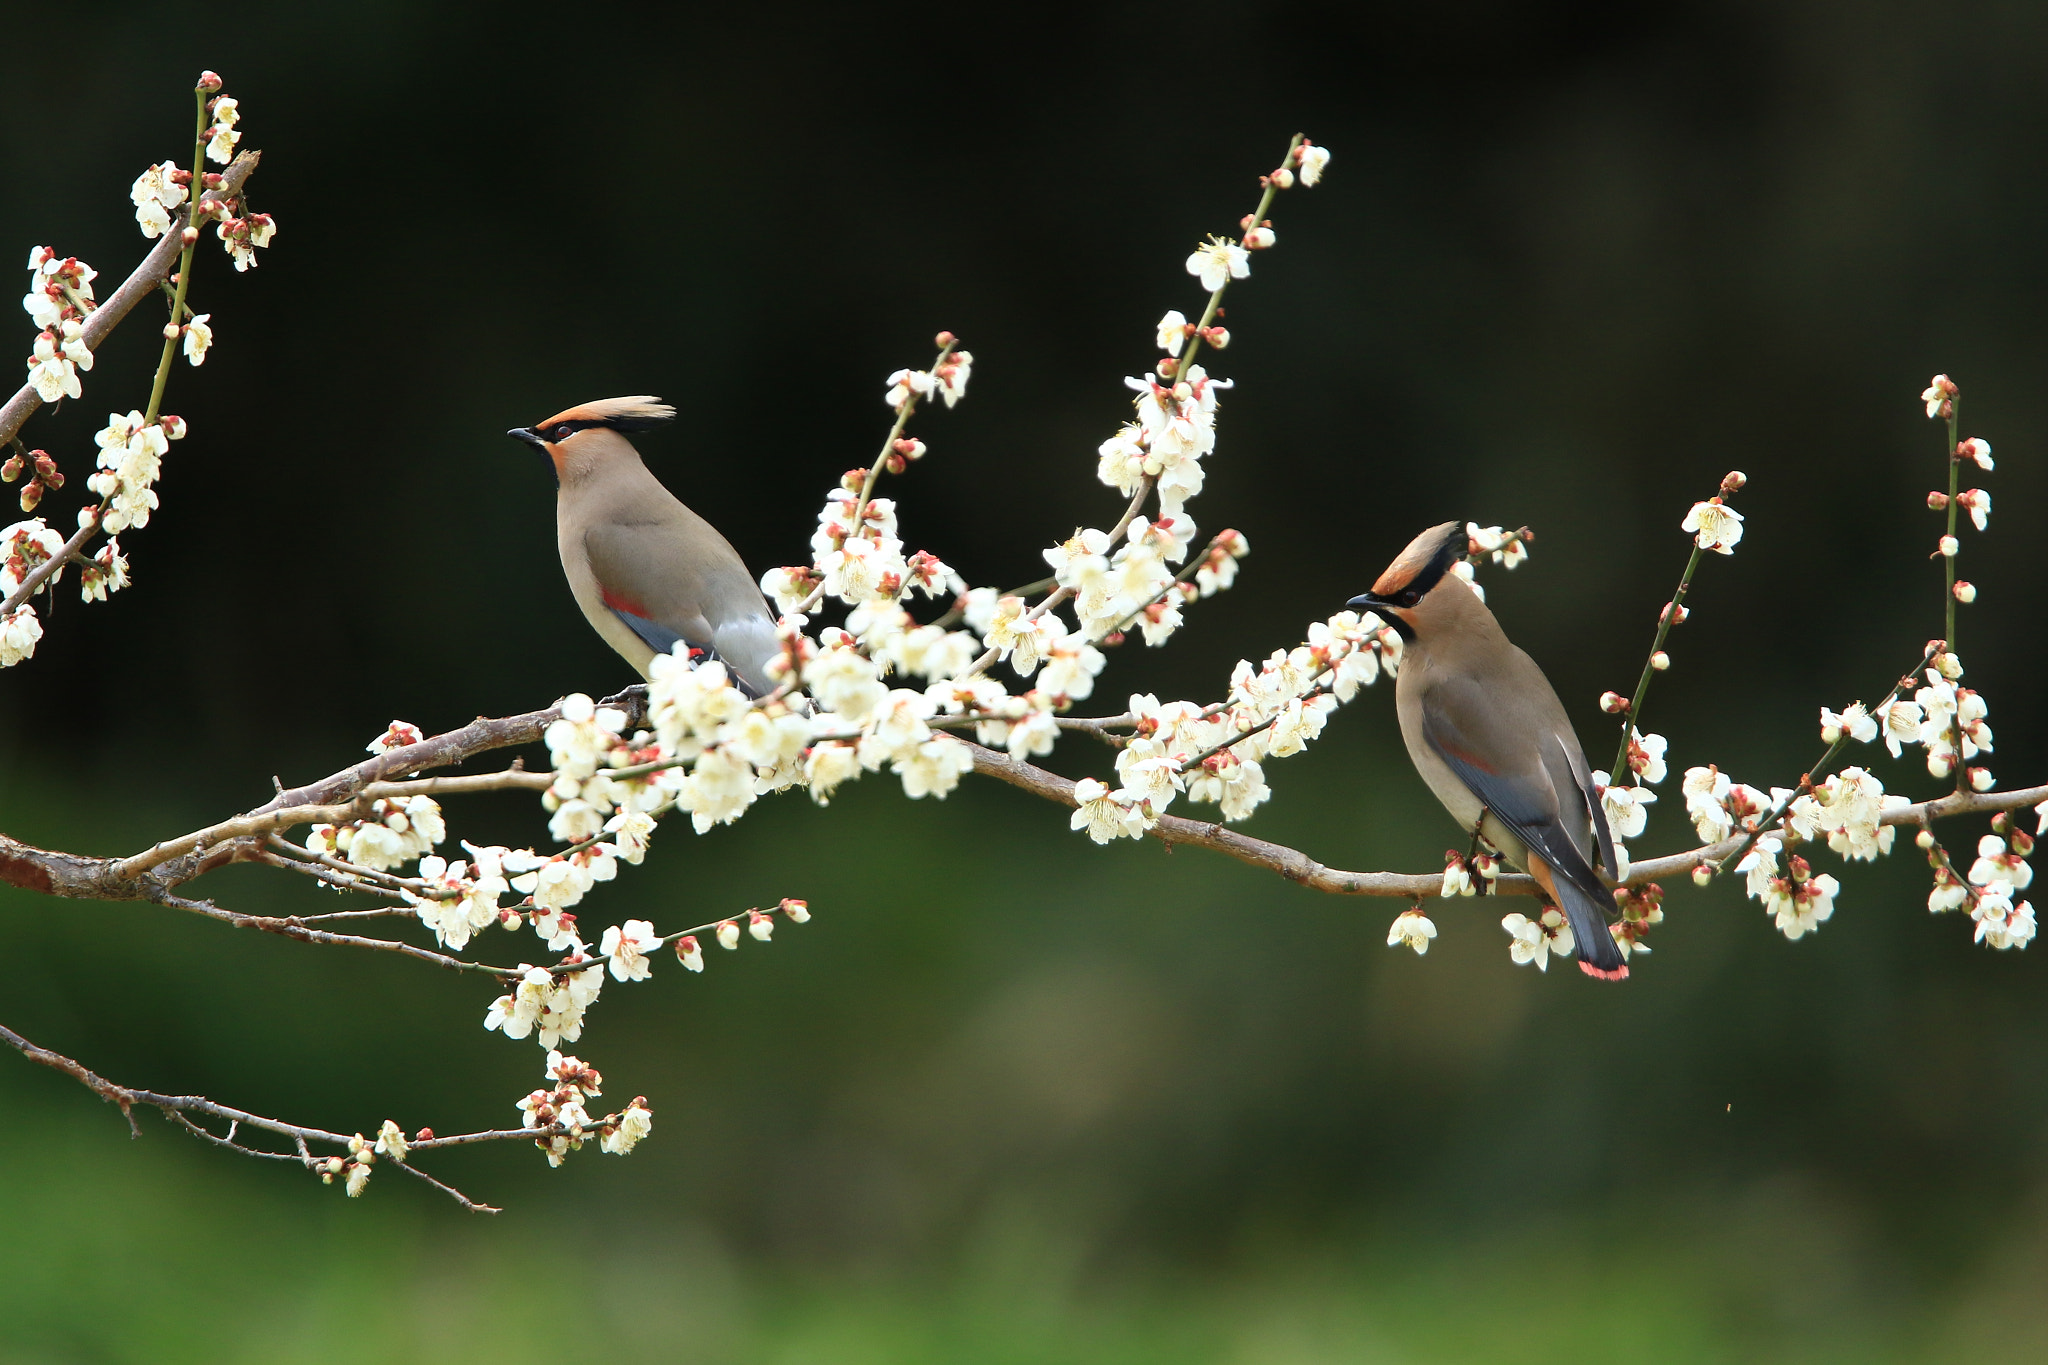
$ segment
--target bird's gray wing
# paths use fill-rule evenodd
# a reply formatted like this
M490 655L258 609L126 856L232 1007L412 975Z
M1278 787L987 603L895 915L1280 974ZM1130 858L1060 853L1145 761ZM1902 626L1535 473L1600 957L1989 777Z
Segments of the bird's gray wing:
M1541 857L1551 870L1583 960L1606 971L1624 965L1606 925L1614 900L1564 822L1567 801L1573 815L1586 808L1589 794L1574 781L1560 793L1545 750L1558 744L1558 737L1521 730L1489 702L1474 679L1453 675L1436 680L1421 699L1422 728L1426 742L1495 817Z

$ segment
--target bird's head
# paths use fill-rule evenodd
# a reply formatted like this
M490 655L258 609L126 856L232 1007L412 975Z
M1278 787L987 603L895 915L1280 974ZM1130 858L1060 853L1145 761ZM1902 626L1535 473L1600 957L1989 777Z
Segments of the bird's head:
M1453 577L1450 570L1467 549L1467 537L1460 522L1452 521L1430 528L1415 537L1378 578L1370 591L1348 601L1349 608L1373 611L1388 622L1408 642L1416 640L1419 611L1427 598Z
M674 419L674 407L648 394L591 401L565 410L531 427L512 428L505 434L529 444L547 458L559 484L562 480L568 461L585 457L597 460L621 447L630 450L622 434L651 429Z

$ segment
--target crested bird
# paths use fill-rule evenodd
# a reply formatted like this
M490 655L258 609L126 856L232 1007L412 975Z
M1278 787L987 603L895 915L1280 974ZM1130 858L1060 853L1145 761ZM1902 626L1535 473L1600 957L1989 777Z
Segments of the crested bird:
M671 653L680 641L694 660L723 659L737 687L756 697L772 686L767 668L783 652L764 597L740 556L718 531L681 502L649 471L626 434L652 429L674 419L674 408L649 395L604 399L569 408L530 428L513 428L506 434L533 446L545 456L558 484L557 519L559 555L575 600L598 635L646 678L655 655Z
M1506 637L1494 616L1465 581L1450 571L1467 547L1459 522L1448 522L1418 534L1367 592L1346 605L1375 612L1400 634L1405 645L1396 685L1396 708L1405 745L1418 773L1464 831L1482 837L1529 874L1569 921L1581 969L1594 977L1620 981L1629 971L1607 924L1615 899L1595 865L1616 876L1617 860L1609 827L1580 743L1552 686L1534 661Z

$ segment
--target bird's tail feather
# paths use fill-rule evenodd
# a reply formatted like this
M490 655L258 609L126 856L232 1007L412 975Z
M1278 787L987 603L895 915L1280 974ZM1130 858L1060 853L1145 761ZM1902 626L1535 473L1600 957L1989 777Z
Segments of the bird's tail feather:
M1603 890L1604 904L1570 878L1554 874L1540 858L1531 856L1530 869L1542 887L1558 905L1571 927L1581 970L1591 976L1607 980L1624 980L1630 974L1626 962L1608 927L1608 914L1613 908L1612 894Z

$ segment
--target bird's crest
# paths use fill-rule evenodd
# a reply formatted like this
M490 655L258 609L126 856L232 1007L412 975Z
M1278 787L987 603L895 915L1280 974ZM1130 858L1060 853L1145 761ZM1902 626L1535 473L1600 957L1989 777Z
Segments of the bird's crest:
M1452 521L1430 528L1414 538L1373 584L1372 591L1375 596L1391 597L1409 589L1425 595L1447 574L1466 548L1466 539L1460 522Z
M569 408L536 425L535 430L548 433L559 425L569 424L577 429L604 427L621 432L633 432L651 429L673 420L675 408L651 395L635 395L596 400Z

